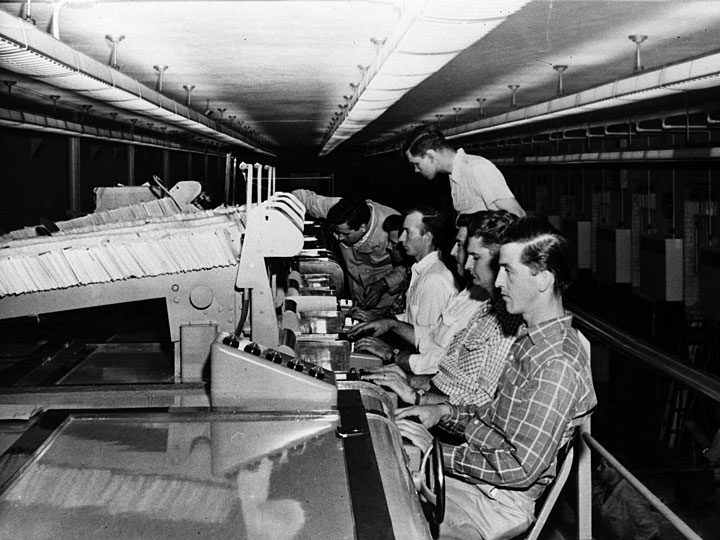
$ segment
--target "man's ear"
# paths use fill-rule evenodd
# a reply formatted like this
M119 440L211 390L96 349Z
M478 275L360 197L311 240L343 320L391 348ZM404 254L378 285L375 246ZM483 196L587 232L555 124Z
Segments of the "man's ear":
M435 161L438 159L439 155L437 150L433 149L429 149L425 151L424 155L430 159L431 161Z
M432 232L428 231L426 231L423 235L424 239L428 244L429 245L433 245L434 243L434 236Z
M538 289L542 292L544 292L549 289L552 290L554 286L555 277L553 273L547 270L543 270L537 274Z

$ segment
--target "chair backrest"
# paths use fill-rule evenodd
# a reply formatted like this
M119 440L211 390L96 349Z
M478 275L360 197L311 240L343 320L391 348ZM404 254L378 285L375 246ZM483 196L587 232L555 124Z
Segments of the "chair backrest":
M567 445L567 452L559 452L558 461L562 459L562 463L558 463L559 469L555 478L538 502L538 508L536 508L536 520L522 539L527 540L537 540L570 474L572 467L574 454L573 441L571 440ZM565 454L563 459L562 453Z

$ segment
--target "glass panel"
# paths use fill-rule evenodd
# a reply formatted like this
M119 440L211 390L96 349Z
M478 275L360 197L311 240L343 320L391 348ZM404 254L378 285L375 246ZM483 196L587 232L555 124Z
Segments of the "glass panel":
M335 436L336 414L319 417L204 416L190 420L85 418L72 418L0 499L0 538L23 540L96 538L113 539L266 539L280 540L355 537L341 440Z

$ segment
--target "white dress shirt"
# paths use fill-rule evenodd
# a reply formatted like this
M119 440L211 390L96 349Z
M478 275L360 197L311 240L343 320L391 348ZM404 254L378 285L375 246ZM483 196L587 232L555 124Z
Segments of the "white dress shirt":
M457 292L453 275L440 259L437 251L433 251L411 267L412 275L406 298L406 309L404 314L398 315L398 319L412 325L415 329L416 341L418 336L426 333L439 321L442 311Z

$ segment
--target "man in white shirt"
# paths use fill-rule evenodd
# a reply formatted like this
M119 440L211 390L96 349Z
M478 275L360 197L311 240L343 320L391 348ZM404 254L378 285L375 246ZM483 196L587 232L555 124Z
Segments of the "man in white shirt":
M505 210L520 217L526 214L509 188L501 172L488 160L480 156L466 154L462 148L457 151L449 145L440 131L433 126L420 126L409 134L402 147L403 153L416 172L432 181L440 172L449 174L454 209L460 214L467 214L485 210Z
M467 274L465 267L467 256L466 250L469 225L478 214L460 215L457 221L458 228L451 254L456 259L457 273L466 283L465 288L451 300L442 312L440 318L434 327L426 331L421 328L417 330L411 325L396 319L386 318L355 326L348 332L351 337L368 335L376 337L391 331L400 336L409 343L417 343L417 351L398 351L394 357L394 363L406 371L411 379L415 376L435 375L440 361L445 355L447 349L456 333L467 327L469 320L480 306L480 301L487 298L487 293L480 287L473 284L471 276ZM382 357L386 363L390 363L393 350L388 347L382 349ZM418 386L426 384L426 376L418 382Z
M441 215L433 210L415 210L408 213L403 224L403 232L400 239L407 255L416 261L411 270L412 275L406 298L406 313L397 316L397 321L406 322L415 329L416 336L426 334L439 320L443 310L457 292L453 275L440 259L437 244L442 237L443 223ZM376 337L364 337L357 342L356 349L368 351L379 356L387 361L393 361L398 352ZM401 334L414 348L418 342Z

